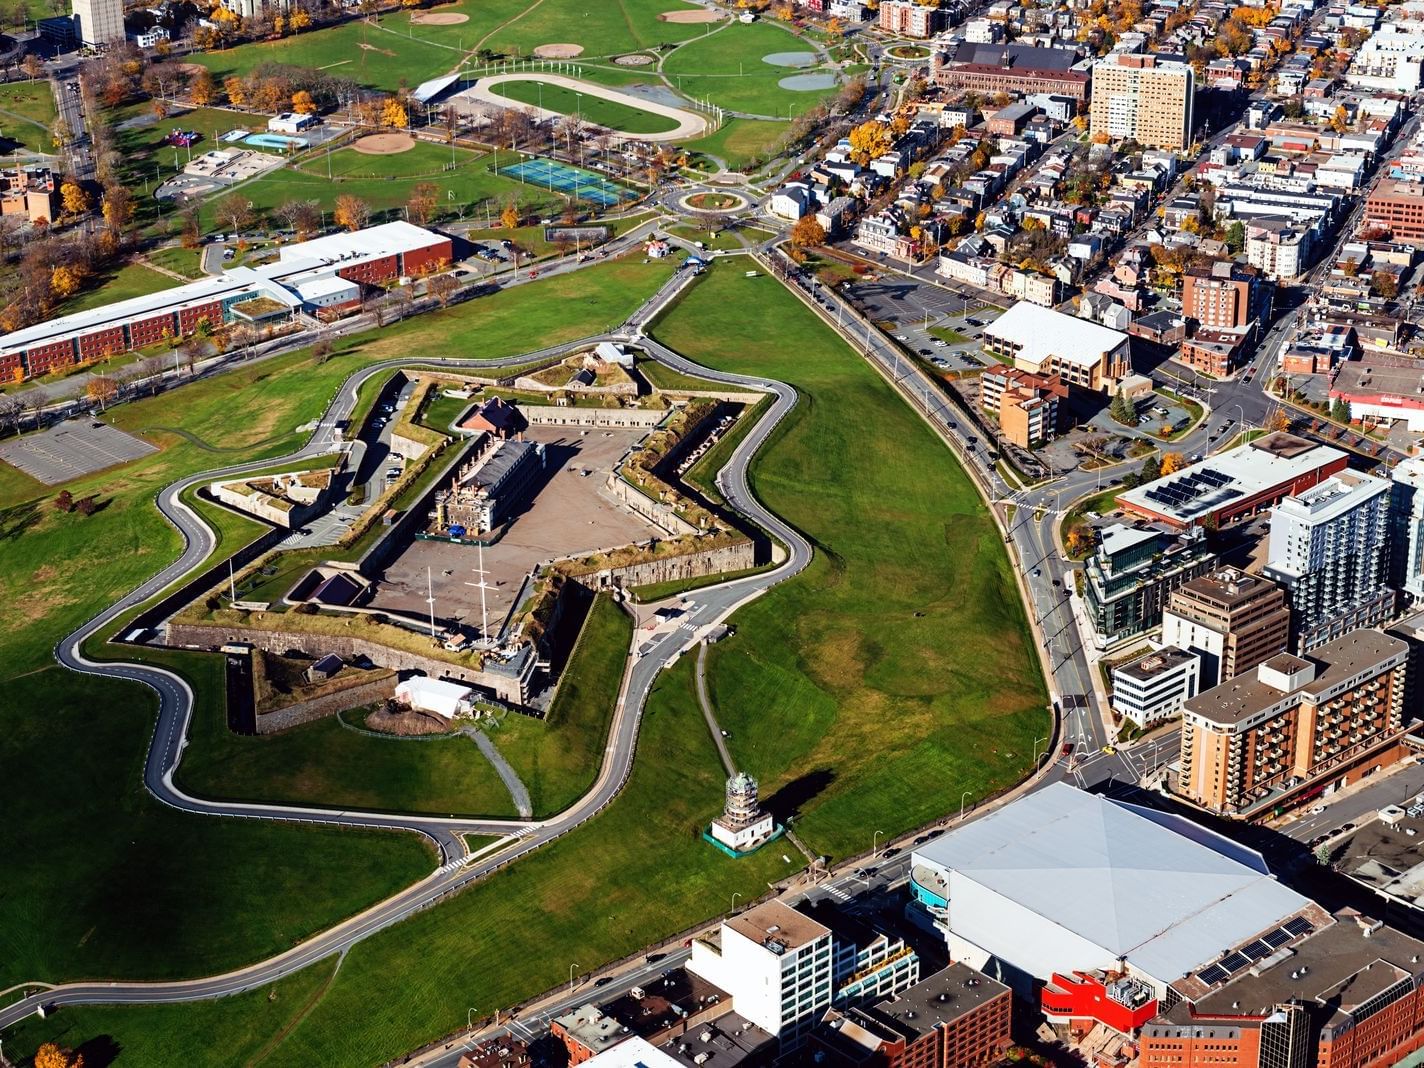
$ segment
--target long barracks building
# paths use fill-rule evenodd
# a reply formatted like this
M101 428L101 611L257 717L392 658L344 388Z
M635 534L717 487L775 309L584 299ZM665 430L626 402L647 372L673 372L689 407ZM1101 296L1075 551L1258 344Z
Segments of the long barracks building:
M162 341L165 336L176 339L193 334L204 320L212 327L239 320L254 321L290 316L294 311L342 311L360 304L361 287L428 272L451 261L453 244L448 237L402 221L283 246L276 261L255 268L237 267L218 275L155 293L64 316L0 336L0 381L29 378Z

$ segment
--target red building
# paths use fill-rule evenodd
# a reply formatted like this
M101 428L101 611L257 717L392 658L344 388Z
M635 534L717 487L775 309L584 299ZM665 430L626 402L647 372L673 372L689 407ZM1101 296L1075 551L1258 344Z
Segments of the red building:
M1385 179L1377 183L1366 199L1363 225L1385 227L1396 241L1418 243L1424 239L1424 190L1416 183Z
M963 964L955 963L906 990L865 1007L829 1010L822 1024L811 1035L811 1048L819 1063L870 1068L963 1068L994 1063L1011 1043L1012 995L1006 986Z
M1130 1035L1157 1015L1158 1003L1150 988L1140 981L1125 974L1073 971L1071 978L1055 972L1051 980L1041 991L1040 1000L1043 1013L1051 1022L1065 1024L1082 1033L1089 1031L1095 1024L1100 1023L1122 1034Z
M366 286L425 275L449 263L454 252L449 237L403 222L397 222L284 246L276 262L253 268L241 267L167 290L60 317L0 336L0 372L8 381L37 376L83 363L195 333L204 321L214 328L241 317L232 309L255 298L266 297L289 315L307 305L298 287L335 276Z

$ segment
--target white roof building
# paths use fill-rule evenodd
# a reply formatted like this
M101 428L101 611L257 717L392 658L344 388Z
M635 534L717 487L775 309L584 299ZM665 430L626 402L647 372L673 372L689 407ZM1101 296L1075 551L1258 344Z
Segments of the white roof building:
M655 1047L641 1036L634 1035L588 1060L583 1064L604 1068L685 1068L680 1061Z
M1130 372L1129 335L1093 322L1021 300L983 330L985 346L996 354L1013 360L1016 367L1037 374L1057 374L1069 384L1100 391L1106 390Z
M413 676L396 685L395 694L396 699L409 705L414 711L429 712L450 720L458 715L469 715L472 710L472 690L468 687L445 681L421 676Z
M1260 854L1180 817L1091 794L1061 782L1033 792L991 814L915 850L912 860L913 891L924 901L923 885L948 888L942 922L951 957L995 975L994 960L1010 971L1041 980L1074 970L1123 969L1154 987L1157 998L1234 947L1245 944L1307 912L1320 913L1317 905L1276 881Z

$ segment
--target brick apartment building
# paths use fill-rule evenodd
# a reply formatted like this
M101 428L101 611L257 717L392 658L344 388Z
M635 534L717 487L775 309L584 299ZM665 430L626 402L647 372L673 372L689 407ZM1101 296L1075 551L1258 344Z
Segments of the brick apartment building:
M932 36L942 27L943 13L939 8L927 6L915 0L882 0L878 9L879 28L884 32L898 36L924 39Z
M1195 653L1201 660L1201 686L1207 689L1252 669L1288 647L1290 635L1290 612L1284 590L1269 580L1229 566L1187 582L1170 595L1163 617L1162 643Z
M1041 375L998 364L980 376L981 404L985 411L998 417L1001 435L1008 441L1022 448L1036 448L1052 440L1061 428L1061 414L1068 395L1067 388L1056 375Z
M1189 700L1184 707L1178 794L1213 812L1249 817L1317 796L1329 784L1346 785L1402 757L1404 687L1409 648L1403 640L1376 630L1360 629L1316 648L1305 657L1281 652L1259 664L1255 671L1229 679Z
M912 987L868 1006L830 1010L811 1038L811 1053L822 1064L876 1068L969 1068L995 1062L1010 1045L1012 994L1006 986L961 963L954 963Z
M1375 185L1366 199L1363 225L1387 227L1396 241L1414 243L1424 240L1424 186L1411 182L1383 179Z
M1104 134L1116 140L1132 139L1152 147L1180 150L1186 148L1192 141L1195 82L1194 70L1189 64L1150 54L1114 53L1094 63L1090 113L1090 130L1093 135Z
M936 50L931 58L930 77L933 82L946 89L972 91L987 95L1003 92L1025 94L1050 94L1066 96L1079 103L1088 98L1089 75L1072 69L1078 58L1077 50L1012 44L980 43L964 42L952 51Z
M49 167L34 165L0 170L0 216L23 215L30 224L40 221L52 222L59 214L62 207L58 180Z
M1194 366L1220 377L1234 372L1251 350L1263 324L1270 315L1274 286L1257 268L1232 262L1217 262L1190 269L1183 278L1183 316L1198 323L1197 337L1215 342L1215 346L1199 345L1195 360L1184 344L1183 357Z

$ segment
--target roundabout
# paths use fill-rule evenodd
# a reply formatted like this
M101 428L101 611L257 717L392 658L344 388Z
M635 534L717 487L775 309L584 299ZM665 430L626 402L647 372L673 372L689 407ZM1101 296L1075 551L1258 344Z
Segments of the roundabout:
M693 212L717 214L736 214L750 207L751 203L743 194L726 191L716 191L704 190L685 195L678 199L676 205L679 209Z

